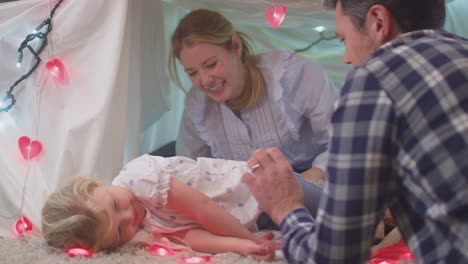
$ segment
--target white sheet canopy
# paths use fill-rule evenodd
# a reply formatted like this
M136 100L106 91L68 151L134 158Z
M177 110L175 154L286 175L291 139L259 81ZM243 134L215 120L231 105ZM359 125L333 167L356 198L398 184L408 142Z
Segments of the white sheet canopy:
M67 69L69 79L68 83L59 83L52 78L42 62L31 76L21 83L13 92L17 101L9 112L0 112L0 175L1 179L0 194L0 235L5 236L11 235L13 222L18 218L16 214L18 209L31 220L37 228L40 224L40 210L47 195L58 186L77 174L94 175L108 183L121 168L126 154L131 158L139 154L139 149L129 144L126 149L126 143L130 142L137 146L141 129L159 118L168 108L166 101L167 82L164 69L166 65L157 60L165 56L163 46L164 39L157 35L152 25L162 24L162 7L160 2L127 1L121 0L77 1L65 0L57 10L53 19L53 28L48 38L48 44L40 55L43 63L58 57ZM23 0L0 5L0 92L1 99L11 85L31 68L32 58L26 52L20 69L16 68L19 44L48 16L51 8L57 1ZM40 156L28 162L20 154L18 140L23 135L42 142L43 150ZM153 106L141 113L143 104ZM30 46L37 47L40 41L36 40ZM151 15L143 14L147 10L153 10ZM140 41L143 36L146 42Z
M215 9L224 13L243 31L253 38L258 52L270 49L298 49L304 47L321 36L312 28L324 25L326 36L334 36L334 14L322 11L321 0L164 0L64 0L52 20L53 28L48 37L48 44L40 55L42 61L32 75L15 88L13 93L18 101L9 112L0 112L0 236L12 236L12 226L20 213L28 217L36 227L40 228L40 210L48 194L76 175L90 175L109 183L126 161L175 139L183 106L184 94L169 81L167 70L167 42L179 19L190 9L203 7ZM0 4L0 100L4 97L9 87L32 67L33 60L27 49L20 68L16 67L19 45L49 14L52 7L59 0L22 0ZM302 54L321 63L338 87L349 68L340 62L344 47L335 39L323 41ZM468 0L455 0L449 4L450 8L447 26L461 35L468 36L465 28ZM262 16L266 7L279 4L287 5L288 13L282 26L276 30L269 27ZM43 150L39 156L29 161L24 159L19 150L18 139L23 136L42 142ZM57 82L46 69L45 63L55 58L60 59L66 67L69 79L66 83ZM31 42L32 49L39 47L39 40Z

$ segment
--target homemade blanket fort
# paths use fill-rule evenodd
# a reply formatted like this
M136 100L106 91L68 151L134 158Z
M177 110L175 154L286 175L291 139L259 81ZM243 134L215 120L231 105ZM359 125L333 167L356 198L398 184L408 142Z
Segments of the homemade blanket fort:
M303 49L305 55L314 56L324 67L338 86L349 69L341 63L343 48L337 39L327 40L328 33L333 34L333 15L322 13L321 0L305 1L286 1L273 5L251 0L240 2L236 0L193 0L177 1L178 8L173 1L145 1L139 0L105 1L36 0L8 1L0 3L0 238L0 258L8 263L31 263L39 259L47 263L68 262L70 257L47 248L40 234L40 211L45 200L51 192L74 176L81 174L95 175L108 184L127 161L158 146L174 139L177 126L163 136L164 132L180 118L184 97L168 80L165 63L160 58L167 58L167 38L186 9L215 7L224 11L234 21L240 22L243 30L259 43L259 51L267 49L292 49L291 43L297 44L295 48L307 47L312 38L314 48L329 48L322 51ZM178 263L179 259L160 255L172 254L168 244L159 248L129 249L125 247L113 253L104 252L91 256L101 263L115 263L116 259L125 259L125 263ZM393 223L388 213L377 231L376 238L383 241L376 249L388 249L375 252L373 263L396 263L401 256L411 257ZM446 30L468 37L466 29L468 2L456 0L448 3ZM211 257L215 263L257 263L257 261L231 253ZM184 248L177 257L193 257L202 255ZM274 263L286 263L280 251ZM77 249L69 255L85 255L89 253ZM86 263L88 259L82 258L75 263ZM285 31L273 31L279 27L284 27ZM311 27L317 31L310 34Z

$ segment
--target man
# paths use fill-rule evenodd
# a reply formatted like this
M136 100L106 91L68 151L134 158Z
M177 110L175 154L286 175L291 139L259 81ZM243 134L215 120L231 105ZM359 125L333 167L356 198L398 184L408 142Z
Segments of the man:
M468 263L468 41L440 30L445 18L444 0L325 0L325 6L336 9L336 33L346 46L344 62L357 66L347 77L331 120L333 129L327 173L328 177L320 203L316 220L303 208L302 194L284 157L277 149L257 150L248 162L248 166L261 165L252 175L244 173L243 178L262 207L281 228L284 254L290 263L363 263L369 259L374 230L386 207L390 209L404 237L419 263Z

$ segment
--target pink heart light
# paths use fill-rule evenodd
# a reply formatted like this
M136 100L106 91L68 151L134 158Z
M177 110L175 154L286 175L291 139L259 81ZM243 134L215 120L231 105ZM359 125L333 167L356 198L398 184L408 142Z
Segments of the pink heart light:
M19 138L18 143L20 151L24 159L28 160L32 159L40 154L42 150L42 143L39 141L35 140L31 141L30 137L24 136Z
M287 10L286 6L282 5L277 5L279 6L274 6L268 7L265 11L265 17L267 21L272 28L278 28L283 21L286 15L287 11Z
M55 59L52 60L47 62L45 66L46 68L49 72L56 80L61 82L63 83L67 81L67 72L65 67L61 61L61 60L55 58Z
M29 219L24 216L21 219L17 220L14 224L14 231L17 237L24 235L24 232L33 230L33 226Z
M200 256L196 257L187 257L181 258L182 262L192 264L206 263L210 263L211 261L211 257L209 256Z
M73 257L81 256L86 257L91 257L93 254L94 253L90 250L83 248L71 248L64 251L70 256Z
M150 248L149 246L148 250L152 255L165 257L168 256L175 256L176 254L173 250L168 247L163 246L155 243Z

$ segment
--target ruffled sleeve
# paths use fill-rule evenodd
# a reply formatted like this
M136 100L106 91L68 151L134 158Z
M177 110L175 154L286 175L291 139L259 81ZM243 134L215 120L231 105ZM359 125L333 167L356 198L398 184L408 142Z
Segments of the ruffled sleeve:
M330 118L333 111L333 106L338 98L338 92L333 83L328 77L320 65L299 55L295 55L290 64L281 82L285 88L285 93L282 100L289 105L297 111L303 114L308 120L312 129L312 136L314 143L326 150L314 158L312 166L319 168L325 172L328 160L328 145L331 134Z
M289 94L289 87L292 87L287 82L288 78L287 73L293 57L295 53L286 51L273 51L259 55L259 62L258 66L264 76L265 86L268 90L268 94L279 107L284 116L287 126L291 133L290 134L294 140L299 140L299 130L294 121L300 118L300 111L290 111L294 109L287 106L288 102L284 101L285 95Z
M311 137L314 143L322 148L327 148L330 136L330 128L329 123L334 103L338 97L338 93L333 84L320 65L308 59L293 52L287 51L276 51L261 55L260 68L265 76L270 76L270 78L264 78L273 101L279 106L283 115L291 135L293 139L298 140L300 136L299 132L305 117L310 124L311 130ZM317 156L311 166L320 168L325 171L328 158L327 150Z
M223 148L223 146L219 146L219 144L227 144L218 139L224 134L222 123L223 121L220 113L219 104L212 100L197 88L192 86L186 100L184 112L176 145L176 156L184 156L193 159L200 157L226 157L222 155L219 148Z
M143 155L131 161L125 166L117 177L113 180L112 185L122 187L128 189L142 202L163 207L167 202L167 193L170 186L171 173L166 169L170 163L163 158L147 155Z
M213 109L215 107L206 96L196 88L192 87L185 101L185 107L180 126L179 133L176 144L176 155L188 157L194 159L198 157L208 157L212 156L212 151L210 146L213 146L212 137L208 137L207 127L204 123L204 120Z

